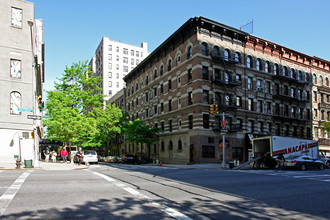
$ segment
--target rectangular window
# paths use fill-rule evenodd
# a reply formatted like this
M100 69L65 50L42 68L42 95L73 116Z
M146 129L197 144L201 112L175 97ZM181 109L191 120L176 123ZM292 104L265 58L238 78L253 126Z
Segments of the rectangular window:
M253 81L252 77L248 77L248 87L247 85L248 89L248 90L252 90L253 84L252 86L252 81Z
M22 19L23 13L22 15L23 10L21 9L12 7L11 10L11 25L14 27L22 27Z
M207 114L203 114L203 127L208 129L209 127L209 115Z
M248 131L249 133L253 133L254 131L254 122L250 120L248 122Z
M236 106L241 107L242 105L242 97L238 96L236 98Z
M263 101L259 100L257 102L257 111L261 113L263 112Z
M188 73L187 74L188 78L188 82L192 82L192 69L188 69Z
M170 92L172 89L172 83L171 82L173 81L169 80L168 81L168 91Z
M209 104L209 91L207 90L203 90L203 103L205 104Z
M215 146L207 146L203 145L202 148L202 157L205 158L215 158Z
M220 74L220 70L216 68L214 70L214 79L216 80L220 80L221 79Z
M169 105L168 103L169 109L169 111L172 111L172 100L168 100Z
M272 103L271 102L267 102L267 112L268 114L272 114L272 107L271 109Z
M208 67L204 66L202 68L202 77L204 80L208 80L209 79L208 74Z
M169 131L172 132L172 128L173 124L172 126L172 120L169 120Z
M134 50L131 50L131 56L134 56Z
M20 79L21 77L21 60L11 59L10 62L10 77L15 78L16 78Z
M314 100L313 98L314 102L317 102L317 92L315 91L313 91L313 96Z
M193 116L191 115L188 116L189 125L189 129L193 129Z
M249 98L248 101L248 110L253 111L253 99Z
M154 114L157 115L158 111L157 112L158 108L157 106L154 106Z
M193 103L192 96L192 92L189 92L188 95L188 105L192 105Z
M161 122L161 129L163 133L165 129L164 122Z
M165 111L164 110L164 105L165 104L161 103L161 112Z

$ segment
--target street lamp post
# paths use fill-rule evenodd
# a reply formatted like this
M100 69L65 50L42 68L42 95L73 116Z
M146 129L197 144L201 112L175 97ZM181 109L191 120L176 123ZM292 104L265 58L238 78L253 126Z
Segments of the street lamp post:
M15 167L19 169L21 164L22 159L21 154L21 140L24 138L20 136L18 132L15 132L12 139L11 146L15 145L14 144L14 139L16 134L17 134L19 141L19 156L16 163L17 167Z

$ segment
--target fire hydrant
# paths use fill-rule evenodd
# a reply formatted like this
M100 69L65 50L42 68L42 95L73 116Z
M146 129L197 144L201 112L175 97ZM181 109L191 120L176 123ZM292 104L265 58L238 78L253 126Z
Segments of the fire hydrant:
M21 169L21 162L20 158L17 158L16 161L16 169Z

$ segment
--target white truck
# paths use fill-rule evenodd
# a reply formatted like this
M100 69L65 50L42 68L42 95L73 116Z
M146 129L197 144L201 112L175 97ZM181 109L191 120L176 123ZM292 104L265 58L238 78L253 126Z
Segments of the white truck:
M253 158L261 158L258 160L265 158L267 154L272 158L282 153L284 154L284 157L292 156L296 156L307 155L312 157L316 159L322 160L326 168L330 166L330 162L328 158L322 156L321 151L319 154L318 145L319 147L318 141L287 137L275 136L266 136L262 137L252 138L252 154Z

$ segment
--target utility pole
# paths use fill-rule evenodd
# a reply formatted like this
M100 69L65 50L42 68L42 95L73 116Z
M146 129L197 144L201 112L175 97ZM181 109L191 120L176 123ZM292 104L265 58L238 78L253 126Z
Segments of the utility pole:
M223 153L222 151L223 157L222 166L224 169L226 165L225 156L225 136L227 132L226 127L226 123L225 116L230 114L226 114L224 111L222 114L221 128L221 132L223 141L222 146L223 144L222 148L223 146Z

